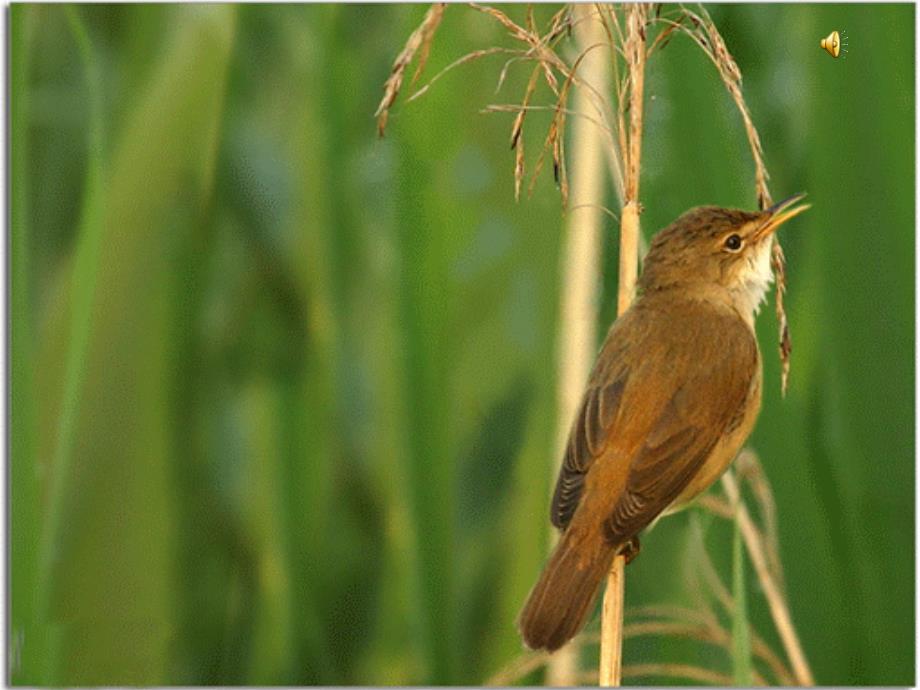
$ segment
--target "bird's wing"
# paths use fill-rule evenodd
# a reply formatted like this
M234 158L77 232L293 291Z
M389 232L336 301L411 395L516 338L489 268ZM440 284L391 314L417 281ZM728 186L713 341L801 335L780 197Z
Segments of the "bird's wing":
M622 543L640 532L676 499L705 462L723 436L742 416L758 364L757 346L752 333L740 320L704 310L694 316L693 338L680 340L679 351L671 354L682 373L679 379L671 376L674 388L631 461L625 489L617 500L606 524L607 537L614 543Z
M665 320L650 318L639 309L632 309L617 321L604 343L571 430L551 507L551 522L563 530L571 520L581 500L587 474L612 441L638 435L627 481L627 489L621 497L612 496L609 530L633 536L655 518L689 482L722 434L730 418L742 407L757 366L756 343L745 325L738 319L689 302ZM649 423L635 430L636 415L620 415L620 411L645 406ZM662 349L656 327L667 326L672 347ZM609 462L626 462L620 453L608 454ZM647 383L652 380L658 382L653 391ZM720 394L714 396L712 387L717 386Z
M592 386L587 391L570 435L551 506L551 522L562 530L568 525L580 500L586 475L590 467L606 446L609 429L619 407L629 373L623 370L618 377L602 386Z
M551 506L551 523L559 529L564 529L570 521L580 501L586 474L597 457L601 455L611 437L610 431L616 418L629 375L624 354L629 344L624 338L624 334L641 327L641 319L637 319L633 310L617 320L611 329L601 349L576 418L570 431L562 464L557 481Z

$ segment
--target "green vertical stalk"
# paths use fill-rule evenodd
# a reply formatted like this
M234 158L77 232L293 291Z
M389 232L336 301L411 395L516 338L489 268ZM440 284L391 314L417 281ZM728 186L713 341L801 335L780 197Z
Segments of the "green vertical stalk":
M57 431L57 440L51 468L47 520L41 537L38 588L38 609L41 622L46 624L50 618L52 584L58 557L58 549L71 469L75 428L91 329L91 312L94 299L102 229L103 200L102 193L104 127L101 73L84 23L76 6L68 5L63 8L80 56L85 80L88 109L87 151L88 157L70 291L71 303L71 316L63 399ZM53 652L49 652L44 665L46 682L53 679L57 664Z
M450 383L447 367L453 356L452 341L447 337L450 307L444 277L448 272L447 259L450 255L451 229L437 222L440 208L432 193L414 189L420 179L434 176L430 159L413 133L402 145L406 154L400 164L400 185L403 192L401 225L414 231L404 231L400 239L404 271L400 301L400 316L405 333L404 348L407 398L408 444L406 471L413 522L419 527L416 545L421 588L423 641L428 669L422 682L434 684L455 682L458 668L455 547L455 475L450 444Z
M742 687L748 687L753 685L750 627L747 610L747 600L744 561L744 551L739 521L735 518L734 523L732 550L732 572L733 594L735 605L732 618L732 647L733 677L735 685Z
M251 485L249 509L244 517L247 524L256 536L253 541L260 545L255 555L257 588L256 603L252 628L250 661L244 677L231 680L256 685L286 684L290 679L283 673L292 656L291 620L299 615L292 604L290 571L277 565L284 562L284 537L282 507L276 499L279 492L278 483L284 481L284 474L278 470L282 457L281 440L282 401L277 385L260 381L249 387L244 395L245 417L249 421L247 482Z
M11 157L10 298L11 321L10 468L10 630L9 665L12 683L38 685L43 646L36 608L36 589L38 573L38 549L41 516L39 508L40 490L35 452L35 404L32 369L34 341L30 283L31 273L29 226L29 190L28 169L29 155L28 96L31 36L34 8L20 4L11 7L11 90L11 132L10 153Z
M176 639L173 589L175 492L169 477L169 382L174 344L166 337L174 294L173 258L178 239L192 227L210 187L209 175L235 18L233 9L210 7L177 10L175 27L163 49L152 55L154 67L138 101L131 102L103 170L101 101L95 101L87 178L87 192L73 266L70 336L61 420L47 432L57 435L48 529L43 546L43 607L59 632L57 649L49 653L49 682L80 685L161 684L175 680L169 645ZM77 9L69 8L71 27L89 64L94 99L99 97L100 80Z
M293 684L327 684L341 681L334 666L330 630L339 621L326 604L336 583L330 582L329 539L334 537L335 518L338 508L335 503L334 472L336 458L341 461L339 419L338 381L341 313L336 297L337 262L333 247L336 234L345 231L334 213L338 186L327 179L338 166L334 151L326 141L342 142L337 134L329 131L337 114L323 118L323 107L329 103L322 85L331 71L323 61L326 50L317 50L314 59L297 61L290 75L299 90L288 134L293 165L291 178L295 201L284 223L292 239L297 269L294 276L304 307L303 319L306 335L295 375L281 384L284 448L276 479L284 536L284 557L292 585L289 601L297 614L291 617L289 633L293 650L284 681ZM308 18L322 27L331 8L316 6L304 11ZM311 27L306 23L298 25L305 34ZM326 43L330 32L321 32Z

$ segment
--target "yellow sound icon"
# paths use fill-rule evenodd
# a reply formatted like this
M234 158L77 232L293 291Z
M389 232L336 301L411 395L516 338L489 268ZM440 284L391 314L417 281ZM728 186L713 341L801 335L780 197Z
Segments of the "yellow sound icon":
M835 30L830 33L827 37L820 40L820 47L833 57L838 58L841 53L841 49L845 53L847 52L846 33L844 32L842 39L840 33Z

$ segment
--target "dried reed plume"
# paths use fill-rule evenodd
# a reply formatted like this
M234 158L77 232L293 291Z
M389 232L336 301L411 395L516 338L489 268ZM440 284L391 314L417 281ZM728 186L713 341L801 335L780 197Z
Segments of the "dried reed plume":
M421 49L418 64L409 87L414 84L426 65L432 41L446 9L446 3L436 3L431 6L418 28L411 34L404 47L394 62L391 73L384 86L384 95L375 113L379 137L383 136L387 123L390 109L398 96L403 82L405 71L417 53Z

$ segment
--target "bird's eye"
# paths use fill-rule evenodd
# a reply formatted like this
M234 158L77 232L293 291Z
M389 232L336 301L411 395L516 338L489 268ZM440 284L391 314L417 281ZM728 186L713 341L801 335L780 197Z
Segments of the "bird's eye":
M739 251L742 245L742 241L741 237L737 234L731 234L725 241L724 245L727 250L734 252Z

